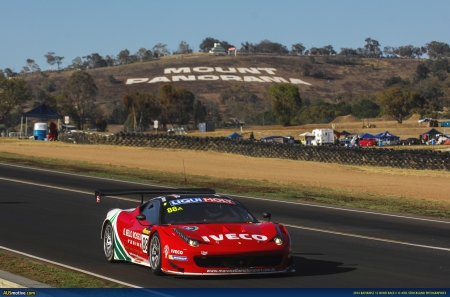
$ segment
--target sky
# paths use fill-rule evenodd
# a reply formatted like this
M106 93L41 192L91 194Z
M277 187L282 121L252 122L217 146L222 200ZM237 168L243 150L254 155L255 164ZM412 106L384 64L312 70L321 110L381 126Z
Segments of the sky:
M381 0L377 1L355 0L319 0L313 1L291 0L174 0L166 1L134 0L0 0L0 18L2 25L0 32L0 69L10 68L15 72L20 72L26 64L26 59L32 59L44 70L51 69L44 55L52 51L57 56L63 56L61 68L71 64L73 59L94 53L117 56L120 51L127 49L133 54L143 47L149 49L159 43L166 44L169 51L175 51L181 41L186 41L195 53L204 39L208 37L227 42L238 47L244 42L256 44L266 39L284 45L290 50L293 44L301 43L307 48L331 45L338 53L342 47L353 48L364 47L366 38L377 40L381 46L422 46L433 41L450 44L450 0Z

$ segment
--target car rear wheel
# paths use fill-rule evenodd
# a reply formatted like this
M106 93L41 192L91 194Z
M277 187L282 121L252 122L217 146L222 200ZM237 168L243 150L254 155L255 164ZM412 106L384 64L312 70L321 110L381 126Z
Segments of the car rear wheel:
M114 234L112 226L110 222L108 222L105 227L104 229L103 236L103 242L104 252L106 259L110 262L114 262Z
M158 233L156 233L151 237L150 246L150 264L152 272L157 275L161 275L162 274L161 265L161 244L160 239Z

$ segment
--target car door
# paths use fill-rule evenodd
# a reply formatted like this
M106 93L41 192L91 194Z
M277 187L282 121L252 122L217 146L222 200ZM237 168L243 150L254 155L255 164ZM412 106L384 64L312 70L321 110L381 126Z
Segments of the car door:
M148 202L142 205L140 211L140 215L144 215L146 219L140 220L138 219L134 220L132 228L132 239L133 243L130 249L139 256L146 259L148 256L149 234L150 234L152 226L158 223L159 219L160 202L159 199L153 199Z

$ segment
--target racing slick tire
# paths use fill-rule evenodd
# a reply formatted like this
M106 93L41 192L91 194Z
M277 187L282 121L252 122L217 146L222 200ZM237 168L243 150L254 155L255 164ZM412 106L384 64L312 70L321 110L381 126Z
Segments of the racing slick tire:
M114 257L114 233L113 228L110 222L107 222L103 232L103 244L104 252L106 259L110 262L115 262Z
M149 247L150 253L149 257L150 262L150 266L152 271L155 275L162 275L163 273L161 269L161 254L162 256L161 249L161 243L159 235L155 231L155 234L151 237L150 244L150 249Z

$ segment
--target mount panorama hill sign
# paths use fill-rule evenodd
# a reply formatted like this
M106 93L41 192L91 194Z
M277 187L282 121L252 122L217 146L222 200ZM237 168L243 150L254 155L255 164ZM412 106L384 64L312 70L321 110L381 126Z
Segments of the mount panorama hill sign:
M186 81L215 81L219 80L228 81L248 82L267 83L285 83L311 85L311 84L296 78L291 78L287 79L277 76L276 75L276 68L237 68L229 67L228 69L224 69L221 67L183 67L179 68L164 68L164 76L149 78L129 78L126 82L127 85L142 83L162 83Z

